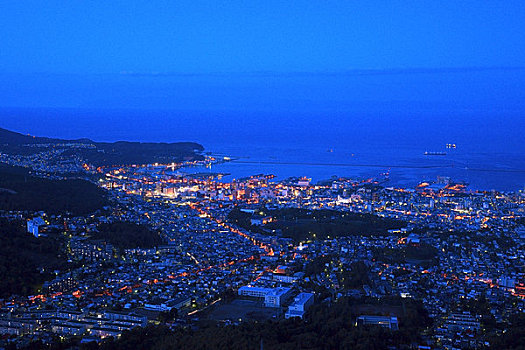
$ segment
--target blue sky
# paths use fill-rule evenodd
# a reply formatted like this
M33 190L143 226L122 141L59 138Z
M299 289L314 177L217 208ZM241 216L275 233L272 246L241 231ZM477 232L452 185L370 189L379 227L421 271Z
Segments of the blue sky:
M55 73L98 74L129 72L150 73L271 72L336 72L358 69L525 66L525 1L500 1L373 1L271 1L146 1L50 0L44 1L8 0L0 2L0 73L8 74Z
M189 1L79 0L58 1L8 0L0 3L0 108L107 108L233 111L313 111L326 112L363 111L434 112L445 113L466 111L470 113L493 111L522 115L525 108L525 1L462 1L458 0L426 1L313 1Z

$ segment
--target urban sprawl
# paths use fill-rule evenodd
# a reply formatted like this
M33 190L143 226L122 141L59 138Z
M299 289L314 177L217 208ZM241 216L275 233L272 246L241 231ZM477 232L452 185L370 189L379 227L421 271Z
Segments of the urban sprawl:
M47 281L35 295L13 296L0 301L0 331L5 341L24 344L37 338L44 341L79 336L86 342L121 336L124 331L154 323L163 323L173 327L192 327L203 317L234 325L249 319L278 319L304 316L312 305L332 302L342 297L383 299L393 296L421 300L434 325L425 332L426 345L452 348L488 346L482 316L465 306L472 300L484 300L496 322L506 322L510 316L525 309L525 253L525 192L476 191L445 177L421 183L414 188L390 187L386 173L371 179L332 178L315 184L303 176L277 181L270 173L234 180L206 171L196 174L184 173L185 168L211 166L229 160L208 155L201 161L97 168L74 157L60 159L62 151L42 148L42 152L29 156L0 155L0 162L28 168L40 176L61 178L73 172L107 190L111 204L96 213L84 216L53 215L43 212L4 211L0 215L10 220L26 220L28 234L42 238L49 229L60 228L68 241L66 248L68 261L76 263L75 268L54 271L54 279ZM287 235L285 227L276 226L284 209L296 209L303 216L294 220L299 225L304 218L315 218L317 212L345 215L362 214L403 222L402 227L390 228L381 234L359 233L330 235L323 232L295 236ZM143 225L160 234L164 243L153 248L129 248L119 251L106 241L91 238L99 225L123 221ZM369 324L396 330L400 321L394 313L363 312L349 323ZM344 278L358 266L364 267L366 275L362 284L349 285ZM234 220L233 213L245 221Z

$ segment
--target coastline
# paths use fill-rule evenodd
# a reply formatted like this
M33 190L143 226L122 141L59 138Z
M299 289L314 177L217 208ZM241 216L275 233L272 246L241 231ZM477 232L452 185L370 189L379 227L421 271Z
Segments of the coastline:
M227 173L222 180L227 181L262 173L275 175L277 181L292 177L306 176L316 182L326 180L334 176L361 179L376 177L385 172L391 173L388 185L412 188L422 181L433 181L439 176L449 177L454 181L469 183L471 189L480 190L517 191L525 187L525 168L520 168L519 156L507 158L508 164L499 162L500 154L476 154L473 161L465 162L465 158L472 157L471 153L465 154L460 151L443 157L429 159L415 150L390 150L394 157L390 162L384 162L384 156L379 157L373 152L355 152L353 158L348 151L327 152L322 149L314 149L309 152L305 149L297 148L291 152L283 151L279 153L271 150L251 146L215 151L207 151L213 156L222 158L229 154L231 159L209 167L199 166L184 169L184 172Z

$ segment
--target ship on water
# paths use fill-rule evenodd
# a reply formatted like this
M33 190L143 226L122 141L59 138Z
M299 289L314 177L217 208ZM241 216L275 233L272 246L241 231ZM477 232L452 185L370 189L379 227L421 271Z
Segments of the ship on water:
M446 156L447 154L446 152L436 151L426 151L425 150L424 155L431 156Z

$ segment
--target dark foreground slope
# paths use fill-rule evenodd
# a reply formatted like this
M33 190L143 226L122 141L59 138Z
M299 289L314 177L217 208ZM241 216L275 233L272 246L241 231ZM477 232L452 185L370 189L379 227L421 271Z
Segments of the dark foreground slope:
M158 350L177 349L261 349L261 341L263 349L386 349L392 346L399 349L410 348L411 344L420 342L419 336L420 332L430 326L431 322L421 304L417 301L398 298L383 301L342 298L330 305L323 303L312 307L304 320L299 319L277 320L255 323L244 322L237 326L203 325L197 329L188 329L176 328L172 330L165 326L149 326L145 328L138 328L124 333L118 340L109 339L98 345L94 343L82 344L79 349L107 350L122 349L154 349ZM399 310L400 331L391 331L381 327L356 327L355 320L364 305L386 310ZM33 344L32 349L62 349L75 344L56 344L52 346Z
M80 179L54 180L31 176L27 169L5 165L0 163L0 210L33 211L44 211L49 214L60 214L68 212L74 215L88 214L102 208L107 202L106 196L105 192L93 183Z
M44 281L51 279L54 275L52 270L63 267L66 260L62 252L61 246L63 243L58 235L49 235L45 237L36 238L25 231L25 222L21 221L9 221L0 217L0 235L2 242L0 245L0 299L8 297L14 294L19 295L26 295L35 293Z

